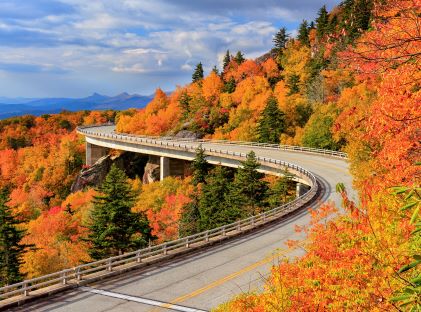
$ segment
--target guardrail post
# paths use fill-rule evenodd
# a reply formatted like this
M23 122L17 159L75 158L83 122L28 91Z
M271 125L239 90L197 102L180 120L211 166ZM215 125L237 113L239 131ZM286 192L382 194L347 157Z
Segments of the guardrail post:
M108 264L107 269L108 271L112 271L112 260L110 259L108 259Z
M264 212L263 215L263 220L265 223L266 219L266 212Z
M205 234L205 241L208 242L209 242L209 231L207 230Z
M237 231L241 231L241 226L239 222L237 226Z
M168 251L167 253L167 243L165 243L163 247L163 254L166 255L167 255Z
M76 277L77 281L80 281L81 280L80 267L77 267L76 270Z
M255 216L253 216L251 220L251 225L254 226L255 224Z
M141 262L141 259L140 252L139 250L136 254L136 262L139 263Z
M226 234L226 228L227 227L223 226L222 231L222 236L225 236Z
M189 248L189 239L187 236L186 241L186 246L185 244L186 248Z
M23 294L25 297L28 296L29 292L28 288L28 284L25 282L22 287L23 289Z
M62 284L65 285L67 284L66 272L63 272L62 277Z

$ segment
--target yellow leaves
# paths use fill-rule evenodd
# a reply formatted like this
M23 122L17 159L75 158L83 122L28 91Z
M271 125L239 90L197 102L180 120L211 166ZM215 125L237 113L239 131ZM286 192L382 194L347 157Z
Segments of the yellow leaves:
M310 74L308 66L308 63L310 59L310 49L306 46L300 45L298 41L291 44L290 43L284 51L281 60L282 67L284 68L283 74L285 78L285 81L288 81L291 76L296 75L300 78L300 89L303 90L307 81L309 80Z

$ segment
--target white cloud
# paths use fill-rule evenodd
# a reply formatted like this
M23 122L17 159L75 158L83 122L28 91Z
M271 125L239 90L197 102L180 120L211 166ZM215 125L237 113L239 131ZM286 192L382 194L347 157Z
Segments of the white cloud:
M320 0L287 0L283 1L269 0L254 1L248 0L204 0L193 2L189 0L156 0L152 1L128 0L108 0L96 1L78 0L42 1L46 7L35 10L18 10L23 4L15 5L13 0L2 0L0 5L0 47L0 63L15 64L30 64L41 68L54 69L54 74L61 73L67 79L62 88L44 88L50 92L57 92L55 96L78 96L100 90L87 90L101 83L106 87L130 92L135 90L124 89L136 73L136 85L142 86L146 94L151 92L158 84L174 86L190 80L192 70L197 63L201 61L206 69L210 69L214 65L220 65L227 48L233 53L240 49L247 57L257 57L272 48L272 38L280 23L287 26L292 34L298 22L310 12L315 15L316 9L324 3ZM12 84L25 86L16 82L17 76L0 85L0 95L17 95L30 96L22 86L21 94L9 94ZM57 76L44 75L45 85L53 82L56 86ZM55 2L66 7L58 9L47 7L50 2ZM22 11L26 15L9 18L3 14L12 15ZM76 73L80 73L75 80L70 79ZM72 94L83 90L84 94ZM332 3L340 0L326 0Z

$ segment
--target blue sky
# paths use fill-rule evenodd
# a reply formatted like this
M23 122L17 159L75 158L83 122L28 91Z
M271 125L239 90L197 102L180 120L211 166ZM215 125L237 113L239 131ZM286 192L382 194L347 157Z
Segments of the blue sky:
M221 66L223 56L228 48L234 53L239 49L249 58L254 58L268 51L272 46L272 37L281 26L285 26L293 35L302 19L313 20L322 4L326 4L329 9L341 1L334 0L103 0L0 0L0 96L49 97L81 97L96 92L112 95L125 91L131 93L150 94L158 87L171 90L190 81L193 68L200 60L204 65L205 71L209 71L214 65Z

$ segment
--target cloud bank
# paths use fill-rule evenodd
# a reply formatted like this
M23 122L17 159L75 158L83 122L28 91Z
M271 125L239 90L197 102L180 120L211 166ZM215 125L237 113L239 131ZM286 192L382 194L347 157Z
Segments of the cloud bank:
M314 20L319 8L325 3L330 9L340 1L332 0L321 1L317 0L262 0L258 1L244 0L203 0L199 1L181 0L105 0L101 1L71 0L1 0L0 8L0 96L84 96L95 91L111 95L123 91L150 94L157 86L169 90L190 80L192 69L200 60L208 71L215 65L220 67L223 55L228 48L233 52L240 50L248 57L256 57L268 51L272 46L272 37L279 27L286 26L293 33L302 19Z

